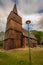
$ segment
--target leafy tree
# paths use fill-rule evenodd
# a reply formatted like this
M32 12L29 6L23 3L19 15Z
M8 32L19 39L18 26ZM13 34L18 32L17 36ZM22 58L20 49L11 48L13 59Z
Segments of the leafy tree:
M39 45L40 43L40 42L43 36L43 32L34 30L32 30L31 33L34 34L35 38L36 36L37 42Z

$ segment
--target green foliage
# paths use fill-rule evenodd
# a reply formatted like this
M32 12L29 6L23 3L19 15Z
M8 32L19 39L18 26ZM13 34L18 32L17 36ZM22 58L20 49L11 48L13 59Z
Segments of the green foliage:
M35 38L36 36L37 42L39 45L43 36L43 32L34 30L30 32L33 34L34 34Z

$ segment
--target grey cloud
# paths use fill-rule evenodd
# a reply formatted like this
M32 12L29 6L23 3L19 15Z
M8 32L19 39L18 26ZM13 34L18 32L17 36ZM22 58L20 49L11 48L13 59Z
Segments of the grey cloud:
M36 22L38 23L34 24L33 29L34 30L38 30L43 31L43 16L41 15L42 16L40 20Z
M31 14L37 12L38 10L43 8L43 0L17 0L19 1L18 8L22 13L30 15L28 14Z
M0 25L1 27L0 32L1 30L5 31L6 24L7 20L7 18L10 12L13 8L14 4L15 3L11 1L13 0L0 0Z
M43 16L40 21L37 23L39 24L37 24L40 29L43 29Z

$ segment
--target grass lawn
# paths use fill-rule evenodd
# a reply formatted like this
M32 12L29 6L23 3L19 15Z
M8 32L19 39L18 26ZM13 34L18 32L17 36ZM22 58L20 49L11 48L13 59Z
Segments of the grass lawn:
M7 50L2 49L3 44L1 40L0 45L0 65L29 65L29 49L27 48L23 49L25 48L19 49L14 49L6 51ZM43 45L39 45L39 47L37 48L32 48L31 51L31 57L32 65L43 65Z
M5 51L7 50L0 49L0 65L29 65L29 50L28 49L24 49L23 51L23 49L19 50L20 49ZM32 65L43 65L43 49L41 48L35 48L31 49L31 55L32 61Z

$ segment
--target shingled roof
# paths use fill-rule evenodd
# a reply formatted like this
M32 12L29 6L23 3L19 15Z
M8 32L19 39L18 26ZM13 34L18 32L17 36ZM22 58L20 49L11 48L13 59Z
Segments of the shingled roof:
M18 14L16 5L15 3L13 10L14 13Z
M36 40L35 36L29 32L29 33L28 35L28 31L24 29L22 29L22 32L24 36L31 38Z

